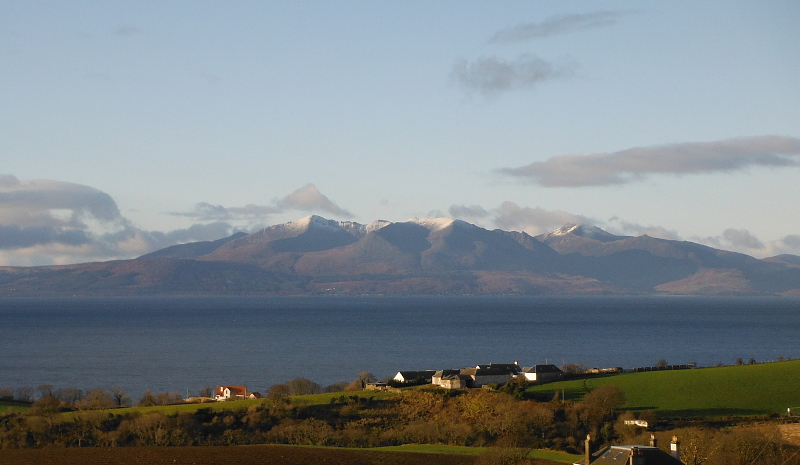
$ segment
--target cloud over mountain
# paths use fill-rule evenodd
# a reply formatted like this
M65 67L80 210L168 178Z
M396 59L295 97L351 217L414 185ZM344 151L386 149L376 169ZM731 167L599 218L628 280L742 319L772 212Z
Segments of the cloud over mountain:
M133 257L157 249L180 243L217 239L232 234L235 228L225 221L216 221L206 224L195 224L186 228L163 232L142 230L122 215L116 203L110 195L92 187L73 183L51 180L21 180L11 175L0 175L0 264L11 265L31 265L68 263Z
M242 220L263 222L269 215L281 213L288 210L297 210L313 212L326 212L345 217L353 217L352 213L340 207L326 196L322 194L314 184L309 183L280 199L273 200L270 204L264 205L249 204L243 207L225 207L221 205L215 205L205 202L198 203L193 211L187 212L170 212L171 215L191 218L201 221L238 221Z
M741 170L754 166L791 167L800 165L800 138L781 136L763 136L757 137L732 139L710 142L680 143L649 147L636 147L616 152L583 155L579 154L557 156L542 162L535 162L521 167L500 169L501 173L526 180L544 187L580 187L624 184L642 180L652 174L671 174L675 175L726 172Z
M609 228L622 235L630 235L635 236L646 235L662 239L673 240L683 240L677 232L666 228L662 226L652 225L642 225L624 220L616 216L608 219Z
M113 221L120 219L120 212L114 200L107 194L91 187L71 183L48 180L21 180L11 175L0 175L0 222L14 221L17 225L30 226L79 226L84 219L91 218L101 221ZM60 211L63 215L55 215L53 211ZM66 218L63 213L67 213Z
M315 185L310 183L298 189L277 202L276 205L281 209L294 209L308 211L323 211L346 217L353 217L352 213L340 207L326 196L321 193Z
M736 229L728 228L723 233L723 237L731 244L735 247L740 247L750 249L764 249L765 245L756 237L754 236L748 231L744 229Z
M547 232L567 224L594 224L598 222L590 218L560 210L549 210L538 207L523 207L511 201L506 201L496 208L487 210L478 205L469 206L459 205L454 205L449 208L449 213L454 217L467 220L490 219L493 226L502 229L524 231L536 235Z

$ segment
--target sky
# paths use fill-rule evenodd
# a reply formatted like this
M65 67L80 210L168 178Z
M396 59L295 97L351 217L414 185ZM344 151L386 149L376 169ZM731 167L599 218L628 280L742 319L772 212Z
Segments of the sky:
M541 234L571 223L592 224L614 233L692 241L761 258L784 253L800 254L800 3L795 0L630 2L476 1L325 2L321 1L84 1L56 2L4 0L0 12L0 266L30 266L132 258L169 245L224 237L314 215L366 224L375 220L402 221L415 217L454 217L485 227Z

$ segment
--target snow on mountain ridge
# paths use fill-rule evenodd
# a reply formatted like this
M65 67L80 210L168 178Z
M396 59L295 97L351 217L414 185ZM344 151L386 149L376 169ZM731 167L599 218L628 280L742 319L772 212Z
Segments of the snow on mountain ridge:
M572 234L605 242L621 239L626 236L619 236L608 232L598 227L590 225L566 224L560 228L545 234L541 236L543 240Z
M576 230L580 226L576 224L566 224L560 228L545 234L545 237L549 237L562 236L566 235Z
M388 221L382 220L372 221L366 225L351 221L344 221L332 220L316 215L310 215L298 220L266 227L254 234L262 233L261 234L275 233L293 235L298 235L310 229L327 229L333 231L343 230L357 237L363 237L371 232L376 231L392 223Z
M439 218L419 218L415 217L406 221L410 223L415 223L428 229L432 232L440 231L452 225L455 226L478 227L476 226L464 221L452 218L443 217Z

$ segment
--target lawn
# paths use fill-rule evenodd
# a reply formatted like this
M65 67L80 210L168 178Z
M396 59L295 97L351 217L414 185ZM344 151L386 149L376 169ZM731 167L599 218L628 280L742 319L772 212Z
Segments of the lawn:
M788 407L800 407L800 361L794 361L686 370L622 374L612 376L561 382L532 387L529 392L553 395L558 391L564 390L566 398L579 399L589 390L604 384L616 384L626 395L625 409L635 411L652 410L662 417L700 417L785 414Z

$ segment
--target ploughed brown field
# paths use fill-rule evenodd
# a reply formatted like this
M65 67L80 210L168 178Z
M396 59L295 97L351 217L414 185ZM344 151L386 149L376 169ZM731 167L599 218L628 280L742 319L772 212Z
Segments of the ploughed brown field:
M195 465L298 465L316 464L335 465L419 465L435 463L439 465L470 465L479 461L477 456L341 449L300 447L273 445L256 445L252 446L186 447L129 447L107 448L56 448L0 450L0 465L104 465L129 464L154 465L158 464ZM564 465L546 460L530 460L530 465Z

